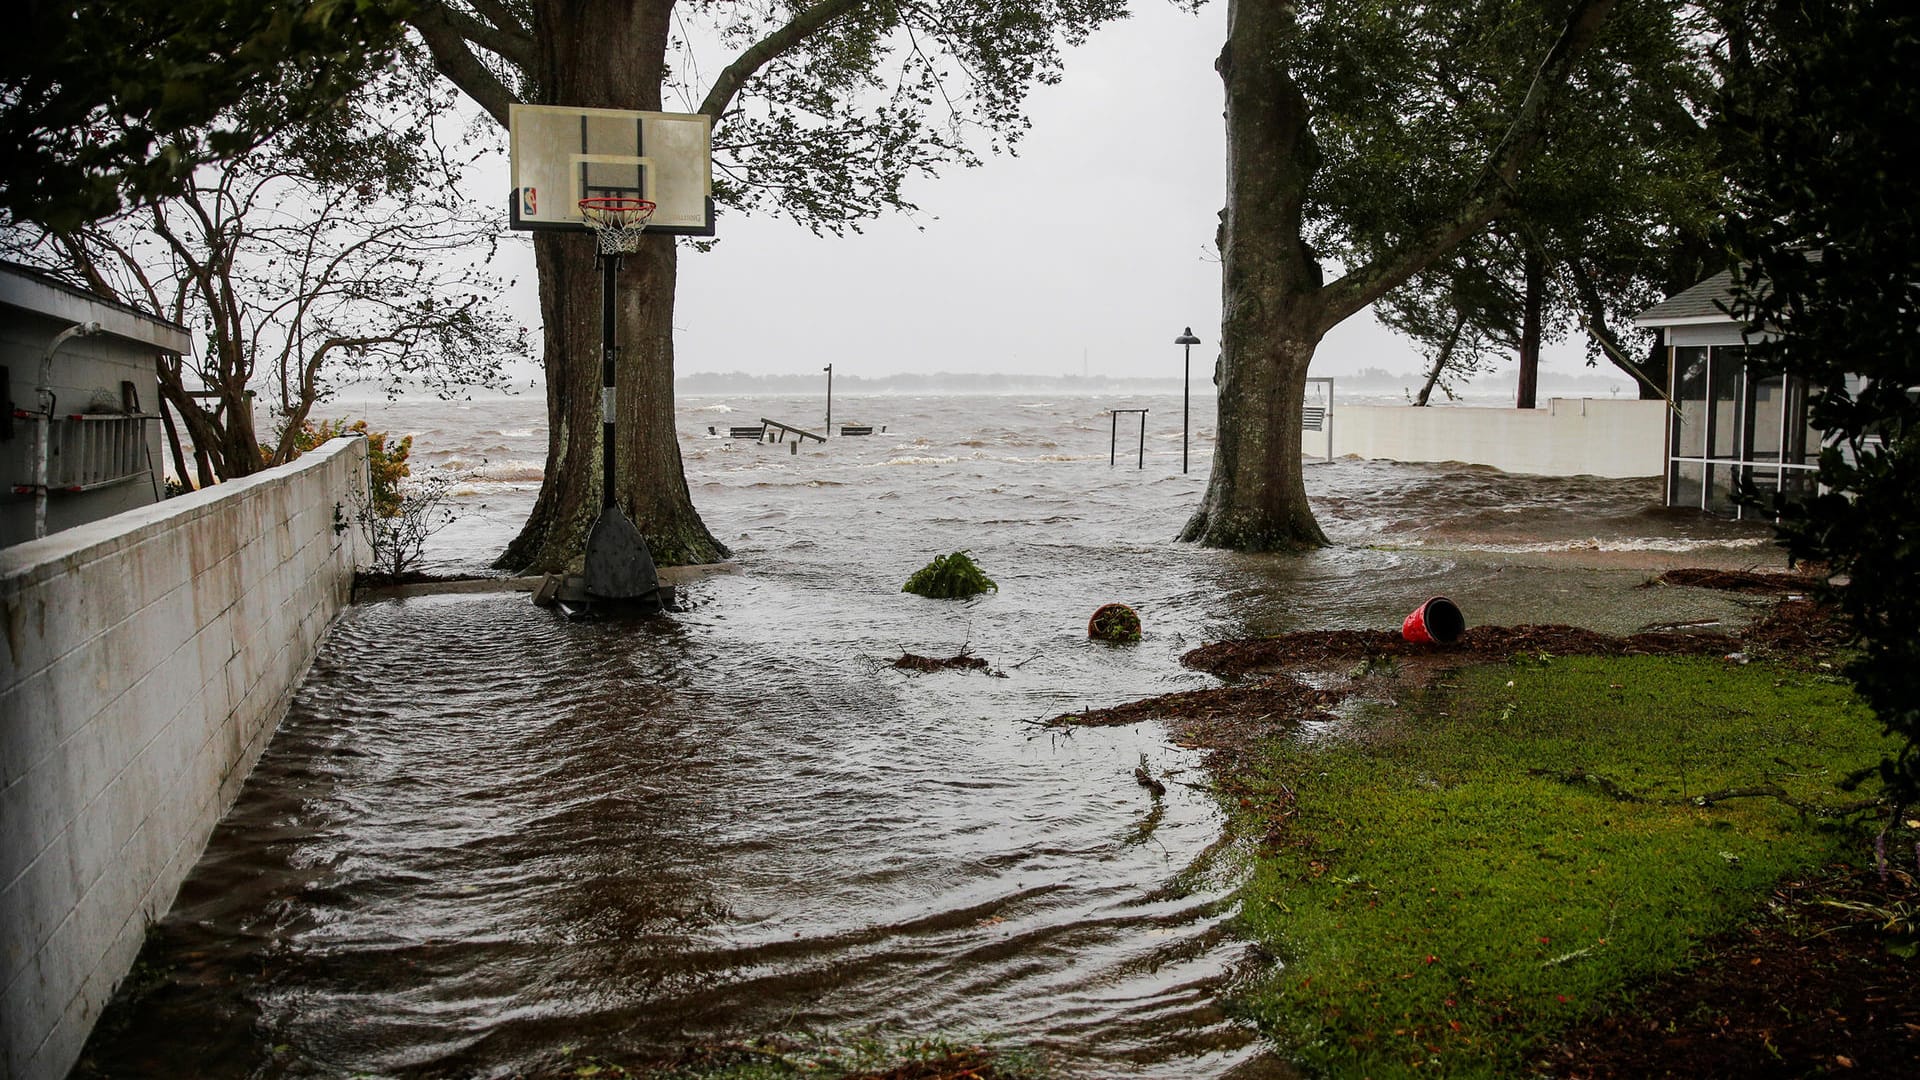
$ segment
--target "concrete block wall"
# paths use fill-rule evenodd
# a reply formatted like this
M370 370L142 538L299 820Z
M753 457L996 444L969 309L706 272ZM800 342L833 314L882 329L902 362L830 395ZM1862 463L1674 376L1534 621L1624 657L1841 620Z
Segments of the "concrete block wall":
M136 957L149 925L161 917L270 737L336 613L349 601L354 567L364 557L358 528L336 529L335 507L348 516L366 482L366 442L336 439L290 465L0 550L0 981L0 1076L29 1080L64 1076L78 1056L99 1012Z
M1508 472L1557 476L1641 477L1662 475L1665 463L1665 402L1657 400L1553 398L1544 407L1529 410L1462 407L1358 406L1335 404L1333 434L1334 455L1416 462L1458 462L1491 466ZM1303 433L1303 453L1314 456L1324 453L1324 438L1320 432Z

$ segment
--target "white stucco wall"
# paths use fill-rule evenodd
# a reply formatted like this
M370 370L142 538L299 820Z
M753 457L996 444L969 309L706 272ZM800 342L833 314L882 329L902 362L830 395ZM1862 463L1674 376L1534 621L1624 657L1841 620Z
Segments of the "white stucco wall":
M287 466L0 550L0 878L0 1075L25 1080L65 1076L108 998L137 955L149 924L162 916L261 752L336 613L347 603L360 543L358 529L335 530L335 505L348 514L366 478L365 440L340 438Z
M1663 474L1666 403L1658 400L1553 398L1544 407L1530 410L1458 407L1358 406L1334 404L1333 454L1411 462L1458 462L1490 466L1514 473L1561 476L1641 477ZM1324 453L1324 436L1319 432L1303 433L1302 452L1313 457Z

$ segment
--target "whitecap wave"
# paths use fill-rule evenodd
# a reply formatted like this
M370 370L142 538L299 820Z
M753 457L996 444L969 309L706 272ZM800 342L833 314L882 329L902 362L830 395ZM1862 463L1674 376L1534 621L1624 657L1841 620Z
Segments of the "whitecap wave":
M544 477L544 466L541 462L522 459L486 460L475 462L453 459L439 465L438 470L463 480L515 483L540 482Z
M884 466L910 466L952 464L957 462L957 456L905 456L890 459L880 464Z

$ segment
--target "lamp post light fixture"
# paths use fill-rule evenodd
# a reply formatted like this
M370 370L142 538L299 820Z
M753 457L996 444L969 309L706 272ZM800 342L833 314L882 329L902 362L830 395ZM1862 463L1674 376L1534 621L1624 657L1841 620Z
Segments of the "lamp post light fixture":
M832 377L833 365L829 364L824 367L827 378L825 434L831 436L831 411Z
M1201 343L1188 326L1173 343L1183 346L1185 363L1183 369L1183 406L1182 469L1184 475L1188 472L1188 444L1190 392L1190 374L1191 346Z

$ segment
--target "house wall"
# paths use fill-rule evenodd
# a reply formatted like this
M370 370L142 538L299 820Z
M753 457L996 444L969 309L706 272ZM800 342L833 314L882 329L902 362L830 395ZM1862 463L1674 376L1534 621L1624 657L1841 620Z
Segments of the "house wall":
M122 407L121 382L134 382L141 412L158 413L159 403L155 346L107 332L69 338L55 353L50 382L58 415L104 411L119 412ZM164 499L163 430L157 418L143 424L149 473L94 490L50 495L47 506L48 534ZM0 321L0 365L5 367L10 414L14 408L35 412L41 407L36 393L43 359L51 342L73 323L70 319L8 307ZM14 485L33 482L37 452L37 420L13 418L10 433L0 433L0 541L2 547L34 538L34 494L13 492Z
M64 1076L80 1052L95 1019L138 953L149 924L161 917L266 743L334 616L347 601L360 551L359 529L336 529L336 507L351 507L366 481L366 445L358 438L334 440L289 465L0 551L0 856L0 1075L27 1080Z
M1589 475L1608 477L1656 476L1663 474L1666 403L1658 400L1552 398L1545 408L1529 409L1335 405L1333 412L1333 454L1414 462L1459 462L1496 467L1508 472L1558 476ZM1305 432L1301 452L1313 457L1325 453L1324 436L1319 432Z

